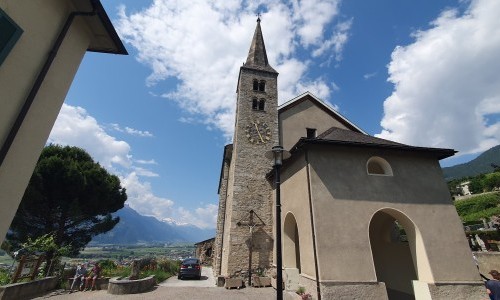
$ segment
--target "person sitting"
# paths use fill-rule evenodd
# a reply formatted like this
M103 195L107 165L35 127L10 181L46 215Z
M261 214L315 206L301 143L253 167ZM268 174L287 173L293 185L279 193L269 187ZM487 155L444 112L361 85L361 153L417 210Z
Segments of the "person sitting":
M99 263L95 263L94 267L92 268L91 272L87 278L86 279L85 286L85 290L95 290L96 288L96 280L100 277L101 273L101 268L99 265ZM89 282L92 281L90 287L89 286Z
M75 285L78 281L80 282L79 287L80 292L83 288L87 271L84 264L82 263L77 266L76 272L72 283L70 288L70 292L73 292L73 289Z
M491 300L500 300L500 273L496 270L492 270L488 273L494 278L491 280L486 281L485 285L487 289L487 292Z

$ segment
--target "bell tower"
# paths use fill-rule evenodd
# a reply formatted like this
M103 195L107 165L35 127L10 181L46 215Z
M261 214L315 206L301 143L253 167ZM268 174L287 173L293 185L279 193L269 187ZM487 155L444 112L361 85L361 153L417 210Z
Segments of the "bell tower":
M272 189L265 176L272 168L270 161L264 157L265 153L278 143L278 104L277 81L278 73L269 65L259 18L255 30L246 61L240 69L237 87L237 95L235 128L232 149L229 144L225 149L223 167L219 189L219 213L215 250L214 272L218 275L247 277L258 269L266 269L270 267L273 259L273 222Z

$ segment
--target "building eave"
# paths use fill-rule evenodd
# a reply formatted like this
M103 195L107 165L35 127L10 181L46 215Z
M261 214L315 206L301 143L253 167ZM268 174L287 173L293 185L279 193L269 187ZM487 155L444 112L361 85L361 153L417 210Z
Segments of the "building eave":
M91 52L95 52L115 54L127 55L128 53L109 17L104 8L99 0L71 0L75 8L80 11L89 11L94 10L96 14L95 16L84 18L92 32L93 36L87 51Z
M299 151L308 145L316 144L330 146L350 146L364 148L368 148L389 149L422 153L428 153L436 156L439 160L453 156L457 151L453 149L424 147L412 146L401 144L396 144L392 145L386 144L378 144L355 142L351 141L329 140L310 138L301 138L292 148L290 151L292 154Z

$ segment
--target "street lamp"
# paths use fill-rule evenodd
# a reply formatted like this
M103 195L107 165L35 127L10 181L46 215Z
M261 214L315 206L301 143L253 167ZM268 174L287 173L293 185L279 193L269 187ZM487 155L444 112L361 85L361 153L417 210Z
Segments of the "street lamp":
M276 201L276 246L277 268L277 300L283 300L283 290L282 267L282 256L281 233L281 214L280 191L280 169L284 160L290 157L290 153L284 150L283 147L278 145L273 147L271 151L266 152L266 157L272 159L273 159L273 166L275 170L275 175Z

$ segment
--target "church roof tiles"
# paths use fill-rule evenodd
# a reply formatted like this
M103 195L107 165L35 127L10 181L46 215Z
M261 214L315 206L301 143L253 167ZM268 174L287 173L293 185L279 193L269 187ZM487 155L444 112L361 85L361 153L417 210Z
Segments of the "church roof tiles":
M368 147L400 150L420 152L427 152L436 155L440 160L454 155L456 151L452 149L421 147L407 145L379 138L349 130L336 127L332 127L315 138L301 138L292 148L290 152L295 152L301 149L307 144L342 145L347 146Z

